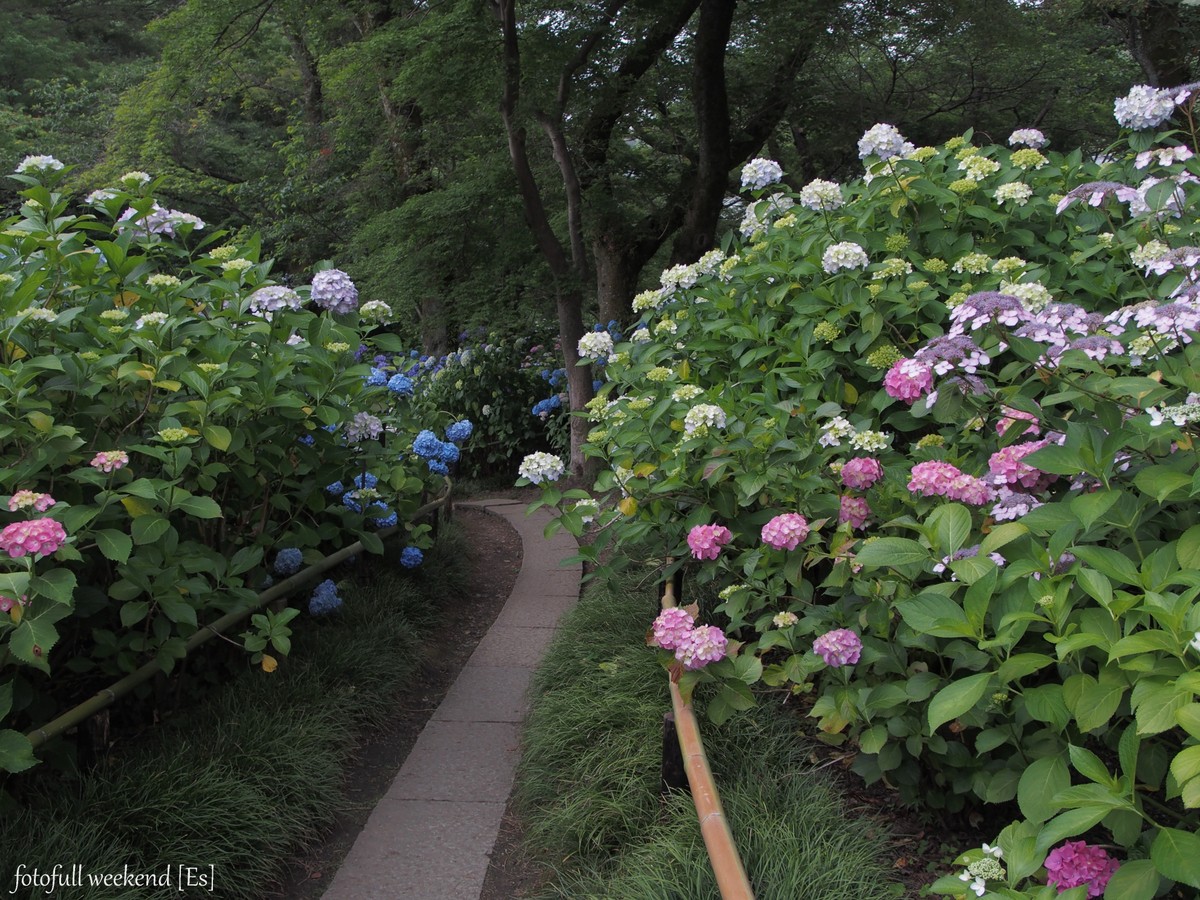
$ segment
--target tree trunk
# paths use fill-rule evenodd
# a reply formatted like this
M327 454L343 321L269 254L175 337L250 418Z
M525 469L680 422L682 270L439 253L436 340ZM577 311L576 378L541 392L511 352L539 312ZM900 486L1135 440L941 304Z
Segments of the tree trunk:
M630 301L635 292L636 280L646 260L631 258L629 237L621 233L605 230L593 242L596 288L600 323L605 324L613 320L623 324L628 320L630 313Z

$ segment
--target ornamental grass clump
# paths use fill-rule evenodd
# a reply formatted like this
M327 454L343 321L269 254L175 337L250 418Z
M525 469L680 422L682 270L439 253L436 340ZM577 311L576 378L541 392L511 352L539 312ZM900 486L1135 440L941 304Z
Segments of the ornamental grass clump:
M972 849L960 859L969 877L949 873L932 886L942 894L1042 898L1069 884L1082 897L1108 875L1105 897L1129 900L1200 890L1200 583L1200 464L1200 220L1197 93L1195 85L1172 89L1137 88L1116 106L1125 141L1098 157L1055 145L1054 136L1019 128L1006 146L973 146L970 131L937 147L913 148L894 125L878 124L859 143L864 177L839 185L840 206L827 187L802 192L783 220L762 216L748 241L726 237L717 269L634 303L651 340L615 344L597 402L604 424L586 451L604 461L594 559L609 545L651 538L663 548L662 573L713 584L720 600L707 615L729 638L725 658L678 677L685 694L702 681L715 687L706 713L719 724L754 701L805 693L814 736L845 751L861 778L890 785L901 801L947 812L993 805L1003 866ZM788 513L804 517L809 532L792 550L777 552L772 521ZM724 412L720 427L695 427L697 400L678 393L684 384ZM1119 867L1090 856L1050 852L1066 840L1104 849ZM729 535L719 546L692 536L716 521ZM579 533L582 523L567 511L561 522ZM646 376L660 367L673 375L660 382Z

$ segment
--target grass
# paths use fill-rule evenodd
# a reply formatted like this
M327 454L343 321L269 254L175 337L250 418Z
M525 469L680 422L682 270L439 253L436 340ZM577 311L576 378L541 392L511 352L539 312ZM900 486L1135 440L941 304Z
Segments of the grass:
M656 611L653 590L639 585L636 571L622 576L599 576L578 607L565 620L534 683L536 695L518 776L518 799L525 823L527 844L554 869L554 881L545 896L589 900L593 898L637 898L641 900L702 900L719 896L689 795L678 793L660 799L661 722L670 704L665 672L644 645L645 630ZM784 715L765 704L718 729L702 722L706 748L743 861L759 900L883 900L901 895L879 853L888 836L870 820L848 818L832 781L812 771L806 760L811 749Z
M460 535L448 527L417 574L392 565L394 553L343 578L345 604L340 614L324 620L296 619L291 656L270 676L255 671L215 690L208 702L171 719L139 741L123 744L95 769L69 781L54 772L38 773L25 808L0 818L0 879L7 894L18 864L48 872L56 864L82 865L85 872L162 872L166 866L193 865L206 872L215 867L216 891L190 894L244 899L263 896L276 881L289 857L320 838L342 805L341 783L357 732L387 718L390 698L407 683L420 661L421 636L437 621L437 596L464 588ZM63 896L109 900L146 900L179 896L174 876L170 888L67 888ZM46 896L38 890L13 896Z

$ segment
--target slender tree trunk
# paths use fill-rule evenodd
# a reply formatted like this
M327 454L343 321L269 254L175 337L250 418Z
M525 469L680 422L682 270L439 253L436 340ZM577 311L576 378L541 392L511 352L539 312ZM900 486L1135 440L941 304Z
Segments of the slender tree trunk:
M630 302L635 290L637 277L646 260L631 258L628 235L620 232L605 231L593 241L593 250L599 317L602 324L613 320L624 324L630 313Z

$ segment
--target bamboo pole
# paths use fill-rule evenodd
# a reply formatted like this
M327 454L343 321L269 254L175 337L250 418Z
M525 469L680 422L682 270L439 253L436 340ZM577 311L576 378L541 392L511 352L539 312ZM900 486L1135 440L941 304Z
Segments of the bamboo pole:
M676 728L691 792L702 834L722 900L754 900L754 895L721 804L719 794L705 752L697 720L690 702L685 703L675 680L670 680L669 684ZM676 605L673 582L666 582L661 606L665 609Z
M255 603L246 609L233 611L198 630L186 643L184 657L196 648L275 600L285 597L356 554L364 552L362 541L357 541L258 594ZM48 723L25 735L35 749L111 705L141 684L162 671L157 661L151 661ZM413 521L449 503L453 485L447 480L446 492L442 496L419 508L412 516ZM398 530L398 525L378 532L381 539L385 539Z

